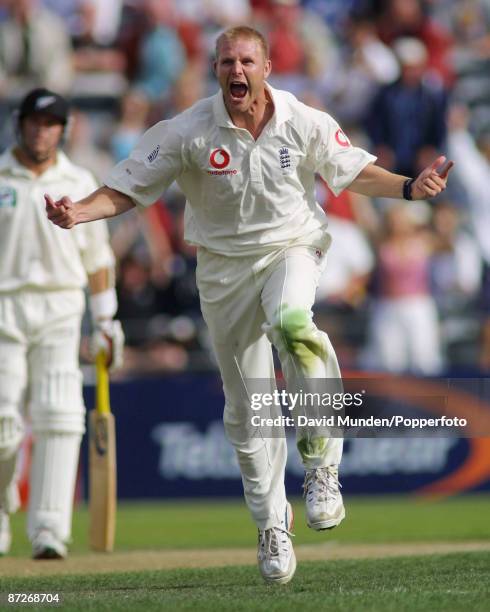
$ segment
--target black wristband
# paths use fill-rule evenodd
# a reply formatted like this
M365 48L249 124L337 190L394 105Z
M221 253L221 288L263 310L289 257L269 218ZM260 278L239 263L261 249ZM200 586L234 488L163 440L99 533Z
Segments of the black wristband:
M414 183L415 179L413 178L409 178L404 182L403 187L403 198L410 201L413 199L412 196L412 184Z

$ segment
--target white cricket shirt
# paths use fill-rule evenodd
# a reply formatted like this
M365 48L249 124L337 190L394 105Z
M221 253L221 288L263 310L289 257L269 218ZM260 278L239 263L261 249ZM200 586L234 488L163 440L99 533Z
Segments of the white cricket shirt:
M44 194L48 192L55 200L66 194L74 200L84 197L97 188L94 178L88 171L71 163L62 152L58 152L56 164L48 168L41 176L37 176L18 162L10 150L0 156L0 292L4 293L26 288L49 290L83 288L87 282L87 273L92 273L104 267L114 266L114 257L109 244L108 233L105 222L82 224L70 230L61 229L48 220L45 210Z
M353 147L333 118L300 102L291 94L268 87L275 107L273 116L256 141L247 130L234 125L226 109L221 91L209 98L202 100L173 119L157 123L145 133L127 160L122 161L111 172L104 184L131 197L138 206L146 207L154 203L175 179L187 198L185 232L185 240L219 254L230 255L252 255L284 246L326 225L326 216L315 200L315 172L319 173L327 182L332 191L338 194L351 183L365 166L377 158L359 148Z

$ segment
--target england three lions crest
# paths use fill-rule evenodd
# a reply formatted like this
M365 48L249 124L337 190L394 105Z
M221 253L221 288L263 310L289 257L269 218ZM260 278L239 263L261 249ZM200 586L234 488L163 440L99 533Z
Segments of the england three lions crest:
M279 164L282 172L282 174L288 174L292 171L291 166L291 156L288 147L282 146L278 151Z

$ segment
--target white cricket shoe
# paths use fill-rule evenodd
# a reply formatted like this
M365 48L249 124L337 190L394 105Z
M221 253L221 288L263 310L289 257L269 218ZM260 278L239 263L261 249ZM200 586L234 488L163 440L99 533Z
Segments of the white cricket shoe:
M12 538L11 534L9 514L0 508L0 556L6 555L10 550Z
M64 543L58 538L48 529L41 529L34 538L32 542L32 553L33 559L39 560L46 559L64 559L67 555L67 549Z
M307 523L310 528L317 530L322 530L334 528L345 518L345 511L341 494L339 489L341 486L338 479L338 470L336 466L330 466L305 471L305 479L303 487L306 500L306 509Z
M259 530L258 539L258 549L257 556L260 573L266 582L284 584L290 581L294 575L296 568L296 559L291 540L293 523L293 512L289 501L286 506L285 515L279 526L264 530Z

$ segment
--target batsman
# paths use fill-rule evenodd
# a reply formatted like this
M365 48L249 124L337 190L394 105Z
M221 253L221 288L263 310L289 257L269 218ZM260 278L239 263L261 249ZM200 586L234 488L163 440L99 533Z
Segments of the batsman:
M266 80L271 71L267 40L255 29L242 26L227 30L217 38L214 68L221 90L215 95L201 101L175 118L158 123L147 131L128 159L116 166L101 189L78 201L46 195L47 216L63 229L121 213L133 207L149 207L175 179L187 197L185 238L198 247L197 281L203 315L209 328L222 379L225 398L224 422L227 435L235 448L242 475L245 498L259 532L257 557L261 574L267 582L286 583L294 576L296 562L291 539L292 514L285 490L286 439L250 431L250 380L267 379L274 386L273 344L278 351L289 392L298 392L305 378L340 378L339 366L329 338L313 322L312 305L330 241L325 214L315 200L315 173L321 174L336 195L346 188L370 196L415 199L434 197L445 188L448 168L442 156L416 178L395 175L375 165L375 157L351 144L333 117L300 103L292 94L272 88ZM299 436L297 443L305 469L306 518L310 528L321 530L336 527L346 516L337 479L343 440Z
M114 260L105 223L101 221L66 232L48 222L42 204L42 193L68 194L75 199L87 195L98 186L89 171L73 164L60 149L69 118L69 106L64 98L47 89L34 89L23 99L14 116L17 144L0 157L0 554L7 554L11 543L9 516L18 506L15 469L19 447L23 438L25 418L30 421L34 443L30 474L30 489L28 515L28 532L34 559L65 558L70 537L73 501L81 438L84 432L85 410L82 395L82 377L78 362L81 318L85 308L84 288L88 282L91 291L90 308L95 327L92 342L93 352L105 351L113 366L119 365L122 359L123 335L119 322L113 320L117 306L116 295L112 284Z

